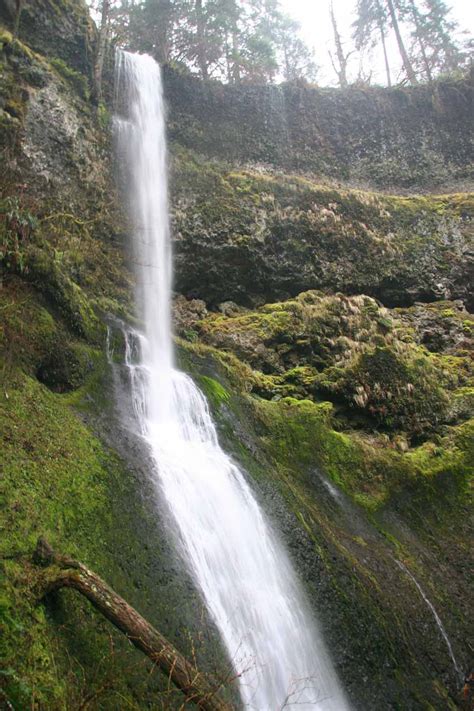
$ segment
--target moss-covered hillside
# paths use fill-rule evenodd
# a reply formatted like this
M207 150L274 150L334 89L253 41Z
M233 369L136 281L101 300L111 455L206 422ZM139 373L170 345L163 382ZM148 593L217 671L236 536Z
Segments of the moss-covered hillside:
M462 677L472 666L472 475L474 471L472 265L472 197L464 184L448 195L401 196L356 190L321 177L233 164L232 145L215 160L197 136L193 147L188 117L174 110L180 80L174 75L170 103L172 216L176 258L174 309L178 358L207 395L224 445L243 468L269 517L284 538L321 624L339 674L356 709L373 711L462 709ZM133 320L133 280L127 252L127 225L116 190L111 142L111 107L90 104L90 60L83 66L75 61L79 37L95 39L81 1L31 3L19 42L6 27L0 30L0 144L2 151L0 219L0 383L1 481L0 705L17 710L180 709L181 699L129 643L71 590L37 601L38 572L30 557L39 535L90 566L205 670L221 673L227 662L194 586L175 551L168 517L150 480L148 453L119 417L126 383L122 376L123 344L118 319ZM38 43L32 45L30 17L39 23ZM444 627L451 649L439 629L433 609Z

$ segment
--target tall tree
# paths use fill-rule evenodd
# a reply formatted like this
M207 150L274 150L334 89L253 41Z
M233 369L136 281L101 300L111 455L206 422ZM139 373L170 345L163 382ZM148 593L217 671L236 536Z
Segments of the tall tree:
M390 66L386 41L387 34L390 28L387 10L382 0L357 0L356 13L356 19L353 25L353 38L355 42L357 50L361 51L367 48L372 49L377 45L380 40L383 52L387 84L390 88L392 84Z
M390 69L387 52L386 37L390 28L394 31L405 74L411 83L417 83L417 78L401 33L400 24L405 7L400 11L400 3L406 0L357 0L357 18L353 25L353 34L357 48L374 47L378 42L375 34L379 34L384 54L385 68L387 76L387 84L391 85Z
M278 34L278 41L277 46L280 57L281 72L286 81L295 81L299 79L305 79L311 81L315 81L317 73L317 67L312 53L298 35L299 27L298 23L285 15L281 15L277 32Z
M196 0L195 4L196 22L196 50L197 59L202 78L206 80L209 76L208 65L206 35L206 21L203 8L203 0Z
M148 52L161 63L179 64L199 73L204 80L213 77L225 78L230 82L270 82L282 75L287 79L315 75L311 54L297 34L299 27L281 12L278 0L100 0L104 2L115 3L110 14L111 35L121 44L135 50Z
M449 15L451 11L442 0L425 0L427 12L425 23L426 40L432 51L432 66L434 71L445 72L449 73L459 68L462 60L462 53L454 38L454 34L458 27L456 22L450 19Z
M400 28L399 21L397 14L397 9L395 5L395 0L386 0L386 2L391 22L396 38L399 51L407 78L413 84L417 84L418 82L417 78L406 49L402 36Z
M106 48L109 25L109 17L111 5L111 0L102 0L100 9L101 15L97 48L94 67L94 85L93 98L98 103L102 97L102 80L104 60Z
M428 82L432 82L433 77L430 62L428 56L426 44L426 19L420 11L414 0L407 0L407 6L410 20L413 24L414 29L412 33L414 37L415 41L419 48L422 68Z
M332 0L331 0L330 7L330 14L333 30L336 55L336 60L330 51L329 54L333 68L338 77L339 84L341 88L348 88L347 67L349 58L353 52L345 52L337 24Z

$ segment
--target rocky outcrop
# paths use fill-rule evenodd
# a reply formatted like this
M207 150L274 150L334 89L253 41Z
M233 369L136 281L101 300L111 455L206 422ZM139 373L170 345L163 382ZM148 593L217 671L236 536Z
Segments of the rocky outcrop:
M245 305L284 299L310 289L325 289L351 294L366 294L379 298L386 306L400 306L441 299L462 299L469 308L473 306L474 254L472 223L474 212L473 196L461 194L441 196L397 197L318 184L309 179L258 170L240 170L203 160L179 150L174 161L173 205L176 264L176 289L189 297L203 299L212 305L229 299Z
M85 0L23 0L18 33L19 38L31 48L44 55L61 59L70 67L87 76L90 75L93 56L93 48L95 40L95 30ZM0 19L10 30L14 26L18 3L7 0L0 0Z
M424 86L409 88L352 88L345 90L290 85L274 86L226 86L216 82L203 82L168 70L165 75L165 88L169 109L169 132L172 139L203 154L237 163L260 163L290 172L297 171L382 187L427 188L442 184L473 179L471 114L472 110L472 86L466 81L437 83L434 87Z

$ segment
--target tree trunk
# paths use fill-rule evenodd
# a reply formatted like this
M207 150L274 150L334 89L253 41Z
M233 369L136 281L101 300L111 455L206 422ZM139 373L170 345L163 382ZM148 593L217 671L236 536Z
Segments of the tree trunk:
M333 61L333 66L338 76L339 82L341 88L348 88L347 71L347 64L349 55L345 55L343 49L341 38L338 29L334 12L333 4L331 1L330 6L330 15L334 34L334 38L339 69L337 69Z
M111 0L102 0L101 17L101 21L98 42L98 46L94 70L94 101L98 104L102 97L102 82L103 68L106 46L110 5Z
M385 67L387 79L387 85L390 89L391 85L392 87L390 68L387 51L384 32L383 27L380 27L381 40L383 49Z
M387 0L387 5L395 34L400 54L408 80L413 84L417 84L418 82L414 71L408 56L408 54L404 45L400 30L393 0Z
M192 702L204 711L234 711L233 705L221 700L218 693L225 683L213 680L200 672L190 663L154 628L133 608L107 585L101 578L77 561L55 553L46 541L40 537L32 561L46 569L40 581L40 597L64 587L75 589L88 599L96 609L100 612L116 627L125 634L132 644L149 657L152 661L183 693L188 701Z
M422 58L428 82L431 83L433 79L431 70L426 52L425 47L423 40L423 36L422 28L420 24L418 11L413 1L414 0L410 0L410 7L411 13L415 27L417 40L419 45Z
M206 54L205 20L204 18L202 0L196 0L196 23L197 45L197 59L202 78L206 81L208 78L208 66Z
M377 20L379 28L384 57L385 68L386 72L387 80L387 84L389 88L392 86L390 68L385 38L384 24L382 18L382 11L378 2L377 3Z

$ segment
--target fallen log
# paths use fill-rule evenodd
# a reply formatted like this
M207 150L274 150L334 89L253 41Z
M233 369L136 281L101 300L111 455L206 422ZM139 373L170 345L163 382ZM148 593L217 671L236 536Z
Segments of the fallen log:
M32 561L45 569L40 582L40 598L65 587L75 589L88 599L96 609L100 612L117 628L124 633L131 643L151 659L183 693L187 701L191 702L204 711L234 711L234 706L219 697L219 692L225 683L212 680L209 676L202 673L192 664L159 632L120 596L111 589L101 578L78 561L56 553L44 538L39 538Z

